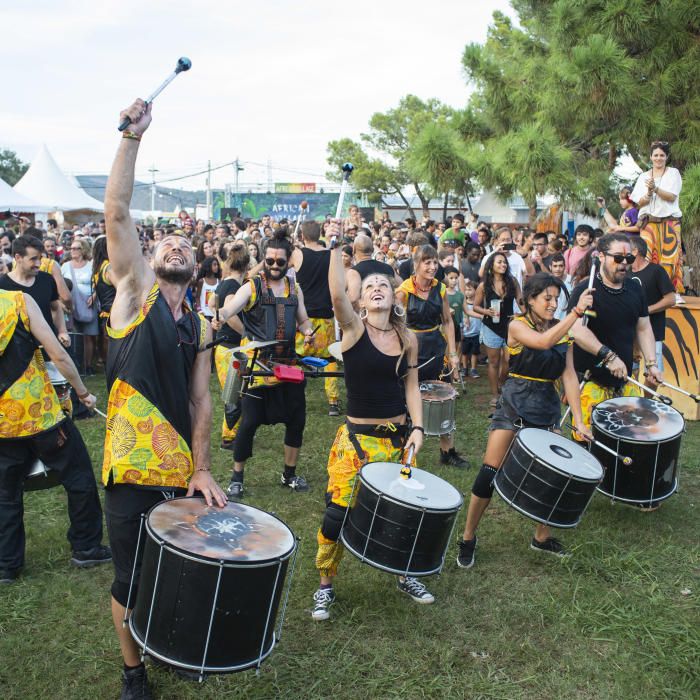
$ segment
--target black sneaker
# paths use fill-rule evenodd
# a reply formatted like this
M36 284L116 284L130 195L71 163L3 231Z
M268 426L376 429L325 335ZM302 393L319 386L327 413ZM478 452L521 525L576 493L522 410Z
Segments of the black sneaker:
M459 543L459 550L457 558L457 563L459 568L469 569L474 565L475 559L475 550L478 540L476 536L471 540L467 541L463 540Z
M19 570L0 570L0 585L8 585L14 583L17 579L19 575Z
M540 542L534 538L532 539L530 548L536 551L542 552L563 558L571 556L571 555L561 542L554 538L550 537L544 541Z
M452 447L448 452L440 451L440 464L447 465L466 469L471 467L470 463L465 459Z
M338 403L330 403L329 406L328 415L334 417L340 416L341 414L340 407Z
M397 586L398 590L408 595L416 602L420 604L432 604L436 598L429 592L424 584L416 578L410 577L405 577L402 581L401 577L397 579Z
M149 685L145 666L143 664L137 667L123 671L123 680L120 700L152 700L153 697Z
M240 498L243 496L244 486L242 481L232 480L226 490L226 493L229 498Z
M73 551L71 560L71 564L79 568L89 568L94 566L112 561L112 553L109 547L103 545L99 545L89 550L79 551Z
M336 597L333 588L320 588L313 594L314 607L312 611L312 619L319 621L327 620L330 616L329 610L335 601Z
M304 477L296 475L289 477L285 477L283 473L281 480L282 485L291 489L298 492L308 492L310 488Z
M222 440L220 444L221 449L233 451L235 447L235 439L233 440Z

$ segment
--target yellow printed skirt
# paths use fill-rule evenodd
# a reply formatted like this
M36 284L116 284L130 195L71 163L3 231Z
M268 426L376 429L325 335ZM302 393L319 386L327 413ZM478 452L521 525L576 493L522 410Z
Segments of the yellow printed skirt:
M648 245L647 259L651 262L661 265L668 274L676 292L682 294L684 291L681 261L681 224L679 220L670 218L657 222L647 222L640 234Z

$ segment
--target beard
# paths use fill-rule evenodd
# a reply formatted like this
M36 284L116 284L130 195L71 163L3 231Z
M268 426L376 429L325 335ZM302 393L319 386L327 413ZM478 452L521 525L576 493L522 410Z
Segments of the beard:
M171 284L184 285L189 284L192 279L194 268L194 264L187 264L184 266L171 266L166 263L162 263L153 267L156 277Z
M286 265L282 268L277 267L273 268L269 268L265 265L265 273L268 279L275 280L279 280L283 278L286 274L288 269L288 265Z

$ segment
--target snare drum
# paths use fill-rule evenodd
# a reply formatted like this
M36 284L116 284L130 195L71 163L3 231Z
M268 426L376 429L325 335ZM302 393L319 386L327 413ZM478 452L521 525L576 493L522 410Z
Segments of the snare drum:
M586 508L603 476L603 470L598 460L584 448L556 433L536 428L524 428L517 433L494 480L495 487L501 497L515 509L534 520L544 524L562 528L575 527L580 521Z
M621 459L602 450L594 444L591 449L605 467L605 476L597 490L615 500L650 506L671 496L677 490L677 472L681 441L685 426L683 416L674 408L660 402L640 397L622 397L600 402L592 412L591 423L594 437L620 454L632 458L632 464L625 466Z
M411 576L425 576L439 572L442 568L457 514L462 504L462 496L451 484L436 476L420 469L413 469L411 479L400 478L401 464L376 462L365 465L361 470L355 484L357 498L346 514L341 535L342 542L352 554L376 568L395 574Z
M425 435L438 436L454 432L456 428L455 415L455 403L457 392L450 383L435 380L420 382L420 389L423 412L423 424Z
M136 602L128 623L133 637L145 653L178 668L203 673L229 673L259 666L270 653L279 638L291 581L284 587L290 559L293 566L297 545L293 532L278 518L259 509L239 503L228 503L224 508L208 507L202 498L178 498L159 503L148 512L138 540L144 540L142 565ZM275 629L280 602L283 610Z
M61 374L52 361L46 361L45 364L46 370L50 381L58 397L59 403L63 403L69 398L70 392L70 384Z

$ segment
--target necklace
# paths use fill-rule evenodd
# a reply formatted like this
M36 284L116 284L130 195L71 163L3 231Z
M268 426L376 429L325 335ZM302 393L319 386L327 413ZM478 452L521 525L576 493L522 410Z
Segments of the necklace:
M423 288L419 286L417 279L417 278L414 274L412 277L413 284L416 290L422 293L428 293L430 292L432 288L432 284L427 288Z
M381 328L377 326L374 325L367 320L365 318L364 322L366 325L378 331L383 332L389 332L394 330L394 328L393 327L387 328Z
M604 291L612 295L618 295L624 293L624 284L619 288L613 288L606 285L601 276L600 272L596 273L596 277L601 283L603 287Z

